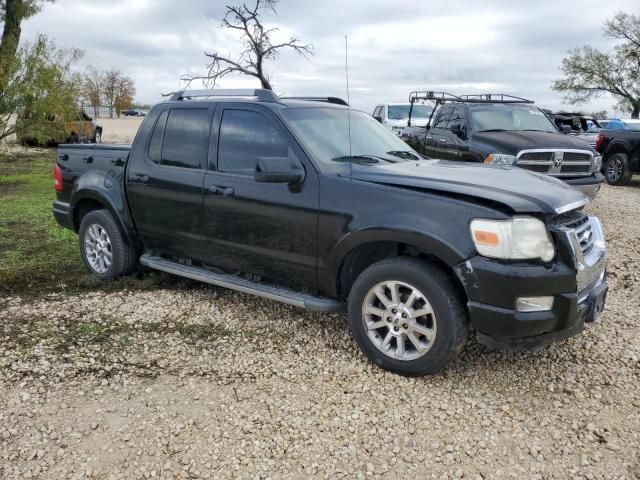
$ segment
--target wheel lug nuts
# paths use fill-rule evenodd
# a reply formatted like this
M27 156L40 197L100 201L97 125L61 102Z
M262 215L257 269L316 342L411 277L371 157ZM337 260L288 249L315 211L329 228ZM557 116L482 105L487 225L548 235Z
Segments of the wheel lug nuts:
M387 317L386 319L388 322L392 322L390 321L392 320L391 317Z
M395 326L394 328L394 332L395 330L397 332L399 329L399 327Z
M403 313L402 316L402 318L407 318L407 314L405 313Z
M408 324L404 323L403 326L404 329L408 329Z

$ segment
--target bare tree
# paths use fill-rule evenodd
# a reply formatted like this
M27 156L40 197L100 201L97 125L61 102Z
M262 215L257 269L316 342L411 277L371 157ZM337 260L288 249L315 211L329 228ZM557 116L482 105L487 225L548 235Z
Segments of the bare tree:
M104 80L104 73L89 65L83 77L82 95L89 105L93 108L94 118L99 118L100 109L99 108L102 104Z
M552 89L564 93L566 103L581 104L607 93L618 99L618 109L625 111L630 111L632 118L638 118L640 114L640 16L620 12L611 19L606 21L604 27L604 35L621 41L611 53L605 53L587 45L569 52L569 56L562 61L561 69L565 77L554 82Z
M106 106L109 108L109 117L113 118L114 115L115 103L120 76L122 75L120 71L114 68L113 67L111 70L104 72L103 91L104 98Z
M114 105L117 117L119 118L122 111L132 106L135 97L136 89L133 80L127 76L121 75L118 81L116 89L116 95Z
M204 53L210 59L207 76L186 76L182 79L189 84L194 80L202 80L215 86L224 77L233 73L238 73L254 77L260 81L262 88L272 90L270 77L265 71L265 61L276 59L282 50L291 49L305 57L313 54L313 46L309 44L303 44L295 37L290 37L288 41L279 43L272 43L272 35L279 30L275 28L265 28L262 19L263 12L270 11L275 14L277 13L275 7L279 0L256 0L255 5L251 9L245 4L238 6L226 6L227 11L220 27L240 33L244 48L236 60L231 59L229 55L223 55L217 52L209 53Z

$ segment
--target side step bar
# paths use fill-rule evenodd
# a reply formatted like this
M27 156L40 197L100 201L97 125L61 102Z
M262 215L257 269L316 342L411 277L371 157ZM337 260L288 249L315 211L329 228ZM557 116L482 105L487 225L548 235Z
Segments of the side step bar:
M144 254L140 258L140 263L147 267L176 275L242 292L247 293L314 311L321 312L336 312L344 310L344 304L333 299L313 296L307 293L302 293L249 280L230 274L212 272L203 268L181 264L161 257Z

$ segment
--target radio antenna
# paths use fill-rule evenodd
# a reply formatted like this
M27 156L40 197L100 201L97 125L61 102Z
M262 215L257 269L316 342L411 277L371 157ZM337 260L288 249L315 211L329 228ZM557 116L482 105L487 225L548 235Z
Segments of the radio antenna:
M350 116L350 103L349 80L348 57L348 37L345 33L345 65L346 83L347 103L349 104L347 113L348 119L348 128L349 150L349 156L352 157L351 131ZM349 161L350 169L350 175L351 177L352 164L351 160Z

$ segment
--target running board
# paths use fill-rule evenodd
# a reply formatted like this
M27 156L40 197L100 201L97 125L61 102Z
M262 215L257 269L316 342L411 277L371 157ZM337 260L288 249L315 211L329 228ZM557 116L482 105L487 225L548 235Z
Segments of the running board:
M141 264L150 268L187 278L258 296L318 312L336 312L344 310L344 305L333 299L321 297L317 297L307 293L302 293L249 280L230 274L212 272L203 268L187 265L149 254L143 254L140 258Z

